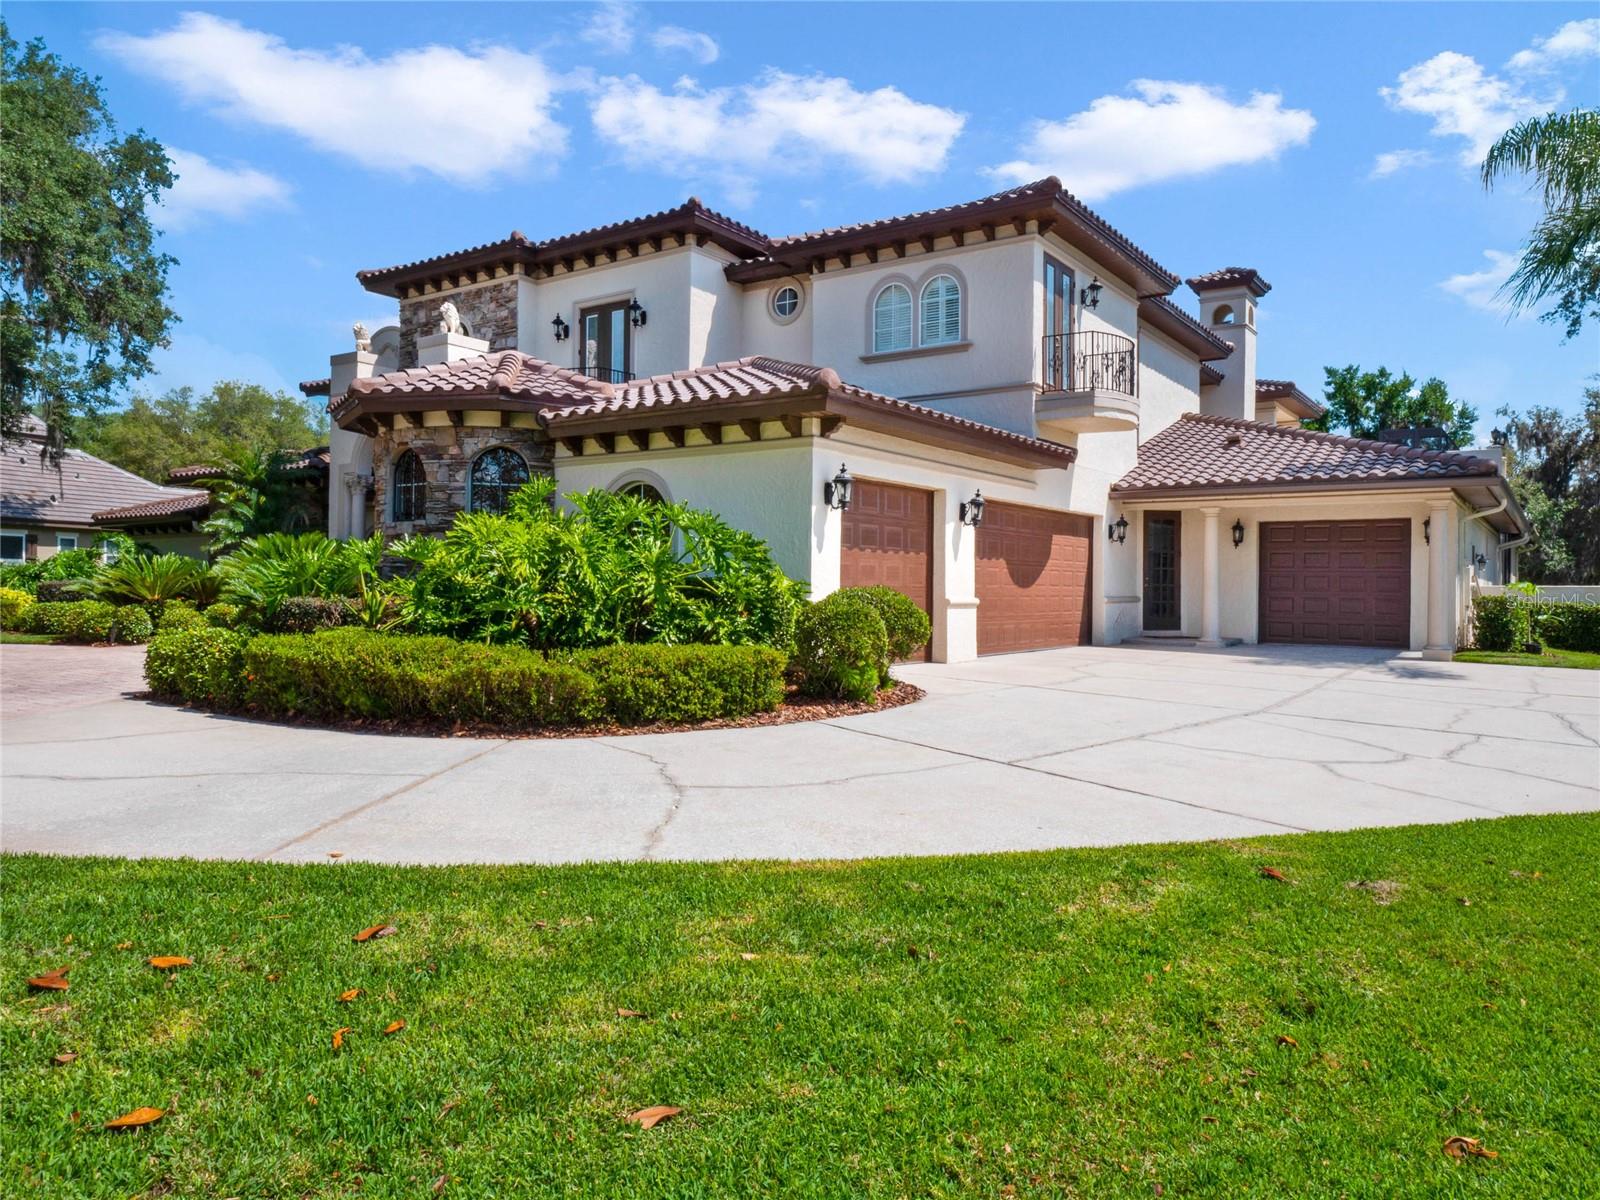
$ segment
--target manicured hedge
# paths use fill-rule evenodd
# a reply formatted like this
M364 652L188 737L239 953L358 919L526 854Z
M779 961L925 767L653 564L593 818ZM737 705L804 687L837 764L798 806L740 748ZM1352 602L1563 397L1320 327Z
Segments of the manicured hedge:
M1538 641L1551 648L1587 652L1600 652L1600 604L1546 601L1509 595L1491 595L1474 598L1474 643L1477 649L1493 651L1515 650L1530 642Z
M155 627L149 613L143 606L132 604L117 607L112 632L112 640L121 643L133 644L147 642L153 634Z
M22 629L26 610L35 603L34 597L25 591L7 587L0 587L0 629Z
M864 587L841 589L846 593L860 597L872 605L884 622L888 641L889 657L896 661L910 659L927 644L931 635L931 619L909 597L887 586L875 585ZM886 669L881 675L880 684L886 687L891 680Z
M140 605L116 606L104 601L85 600L70 602L43 601L32 604L23 611L19 624L27 632L54 636L68 641L85 643L144 642L154 630L149 615Z
M349 610L342 599L316 596L290 596L281 601L267 624L271 633L313 633L349 624Z
M170 600L154 607L160 609L155 621L155 628L160 631L204 627L207 623L205 616L190 604L179 600Z
M176 629L159 633L150 644L145 657L145 677L154 693L164 698L212 708L233 709L241 703L243 685L242 654L247 638L228 630L204 627Z
M874 604L853 589L842 589L803 609L797 619L795 636L796 648L791 668L801 688L809 694L861 701L873 699L881 682L887 678L890 663L888 634L883 620Z
M231 629L240 626L244 611L237 605L224 602L218 602L208 606L202 614L205 623L216 628Z
M593 678L603 702L606 718L624 724L642 724L656 721L681 722L737 717L776 709L783 701L785 655L771 648L742 646L634 644L573 653L561 658Z
M63 578L61 579L43 579L37 583L35 595L39 602L70 602L86 600L89 594L90 581L85 578Z

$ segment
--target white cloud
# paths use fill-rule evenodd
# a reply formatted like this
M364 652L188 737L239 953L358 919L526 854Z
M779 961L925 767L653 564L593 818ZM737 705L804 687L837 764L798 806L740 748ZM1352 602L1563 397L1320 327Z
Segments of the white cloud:
M752 83L735 88L700 89L691 79L681 78L668 93L634 76L600 80L590 111L598 134L622 153L630 166L650 166L678 174L712 176L746 199L758 174L799 174L825 162L843 165L856 175L880 184L916 179L943 170L950 147L966 122L963 114L936 105L918 102L891 86L863 92L844 79L819 75L799 76L770 69Z
M1393 88L1380 89L1383 96L1394 109L1428 116L1433 120L1432 134L1437 137L1459 137L1465 140L1460 159L1464 165L1476 165L1496 139L1516 122L1547 110L1548 102L1531 97L1510 81L1487 72L1474 58L1447 50L1402 72Z
M1490 264L1480 271L1454 275L1438 284L1441 289L1475 308L1499 315L1509 315L1511 307L1507 299L1498 293L1516 267L1519 260L1516 254L1495 250L1484 250L1484 256Z
M1377 154L1368 177L1374 179L1383 178L1402 171L1430 164L1435 161L1433 155L1428 151L1417 149L1403 149Z
M466 51L437 45L399 51L378 60L351 46L328 51L295 49L277 37L206 13L185 13L171 29L146 36L106 33L96 44L135 70L175 85L189 102L213 105L220 116L291 132L317 148L378 170L423 170L462 183L480 182L487 176L560 156L566 148L566 130L551 116L558 80L535 55L493 46Z
M1536 38L1532 46L1517 53L1506 63L1510 69L1522 71L1542 71L1551 69L1556 62L1600 56L1600 17L1568 22L1548 38Z
M1036 120L1019 158L988 169L988 173L1006 182L1021 182L1052 174L1083 199L1094 201L1140 185L1205 174L1221 168L1277 159L1284 150L1308 141L1317 123L1309 111L1284 108L1282 94L1254 92L1247 103L1233 104L1220 88L1204 84L1136 79L1131 86L1134 94L1097 97L1086 110L1059 121Z
M651 36L652 45L660 52L681 51L688 54L703 66L717 61L720 53L719 44L707 34L675 26L668 25L656 29Z
M583 41L608 54L623 54L632 50L636 36L639 14L638 6L625 0L607 0L595 7L578 35Z
M162 197L158 224L168 230L184 229L210 215L236 220L262 208L280 208L289 205L292 187L281 178L245 165L222 166L199 154L170 147L166 149L176 177L175 185Z

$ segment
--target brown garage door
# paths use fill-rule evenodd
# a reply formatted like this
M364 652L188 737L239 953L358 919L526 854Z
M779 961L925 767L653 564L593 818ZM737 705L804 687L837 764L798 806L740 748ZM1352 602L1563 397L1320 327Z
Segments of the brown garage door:
M990 501L976 537L977 648L979 655L1083 644L1090 640L1089 605L1092 521L1089 517Z
M842 516L841 585L845 587L883 585L903 593L931 616L932 584L932 492L857 479L849 507ZM926 646L919 657L926 658L929 652Z
M1403 647L1409 643L1410 611L1410 522L1406 520L1266 522L1260 526L1260 639L1264 642L1314 643Z

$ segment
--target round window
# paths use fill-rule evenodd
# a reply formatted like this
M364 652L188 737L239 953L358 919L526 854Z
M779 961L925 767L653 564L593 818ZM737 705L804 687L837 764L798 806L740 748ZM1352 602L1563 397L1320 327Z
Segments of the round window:
M779 319L786 320L794 316L798 311L801 305L801 295L799 289L791 285L787 285L774 292L772 300L772 310Z

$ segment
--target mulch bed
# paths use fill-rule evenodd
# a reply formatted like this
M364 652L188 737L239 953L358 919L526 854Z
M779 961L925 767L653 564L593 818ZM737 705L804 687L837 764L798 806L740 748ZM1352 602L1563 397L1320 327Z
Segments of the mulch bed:
M326 721L303 718L277 719L255 717L247 712L229 713L204 709L199 710L286 726L316 728L351 732L416 736L515 739L601 737L784 725L878 712L915 702L925 696L924 690L907 682L895 681L892 686L879 692L876 703L824 700L792 694L778 710L739 718L719 719L694 723L657 723L646 725L624 725L605 723L520 730L491 726L395 720L364 720ZM167 704L149 692L128 694L132 698Z

